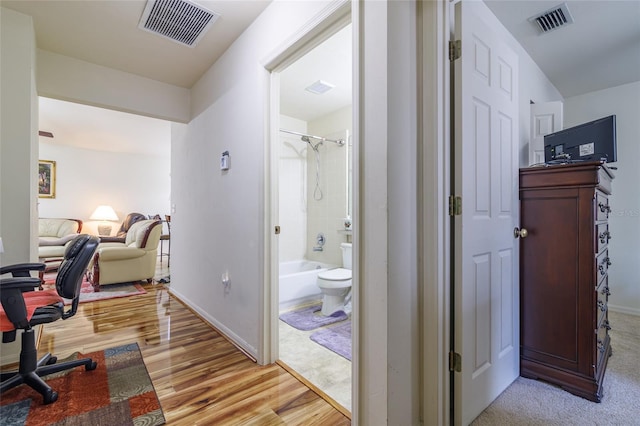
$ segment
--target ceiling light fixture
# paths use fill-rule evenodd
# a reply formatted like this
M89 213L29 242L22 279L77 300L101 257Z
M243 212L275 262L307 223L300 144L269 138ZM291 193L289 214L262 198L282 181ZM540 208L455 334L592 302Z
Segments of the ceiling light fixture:
M327 92L335 87L335 85L329 83L321 80L319 80L310 85L310 86L306 87L305 90L315 94L323 94Z

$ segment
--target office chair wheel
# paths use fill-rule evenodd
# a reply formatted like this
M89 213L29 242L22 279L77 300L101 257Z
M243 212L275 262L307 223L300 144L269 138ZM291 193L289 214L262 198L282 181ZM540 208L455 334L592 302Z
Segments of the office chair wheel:
M85 370L88 371L95 370L97 367L97 363L96 361L92 361L91 364L87 364L85 367Z
M52 390L48 390L44 395L43 393L43 401L45 405L48 404L52 403L57 401L58 397L58 393L56 391Z
M57 362L57 358L56 356L52 356L47 360L46 365L51 365L56 363Z

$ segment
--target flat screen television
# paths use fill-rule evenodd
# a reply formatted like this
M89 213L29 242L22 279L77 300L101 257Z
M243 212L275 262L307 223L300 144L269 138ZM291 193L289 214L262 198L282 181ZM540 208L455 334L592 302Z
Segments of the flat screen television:
M566 129L553 133L544 135L545 163L550 164L567 162L598 161L610 163L617 161L616 144L616 116L612 115Z

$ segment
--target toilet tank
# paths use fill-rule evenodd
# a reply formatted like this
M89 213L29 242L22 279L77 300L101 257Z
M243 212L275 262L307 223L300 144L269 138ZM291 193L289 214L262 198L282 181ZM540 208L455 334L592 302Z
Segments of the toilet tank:
M343 268L351 270L352 268L352 244L350 243L341 243L342 257L343 264Z

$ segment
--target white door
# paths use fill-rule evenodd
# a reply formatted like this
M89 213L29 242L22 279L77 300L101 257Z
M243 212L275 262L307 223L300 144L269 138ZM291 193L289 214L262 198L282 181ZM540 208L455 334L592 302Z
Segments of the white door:
M519 376L518 240L514 239L514 227L518 226L519 211L518 186L518 56L491 31L492 24L486 24L488 8L481 2L462 2L456 3L456 40L462 40L462 56L453 63L455 75L454 184L456 195L462 196L462 214L455 217L454 234L455 263L454 284L454 350L461 355L461 372L454 373L454 423L467 425Z
M563 112L563 105L562 101L556 101L552 102L530 104L531 109L530 113L531 119L531 135L529 147L529 165L540 164L545 162L544 149L544 135L562 130Z

